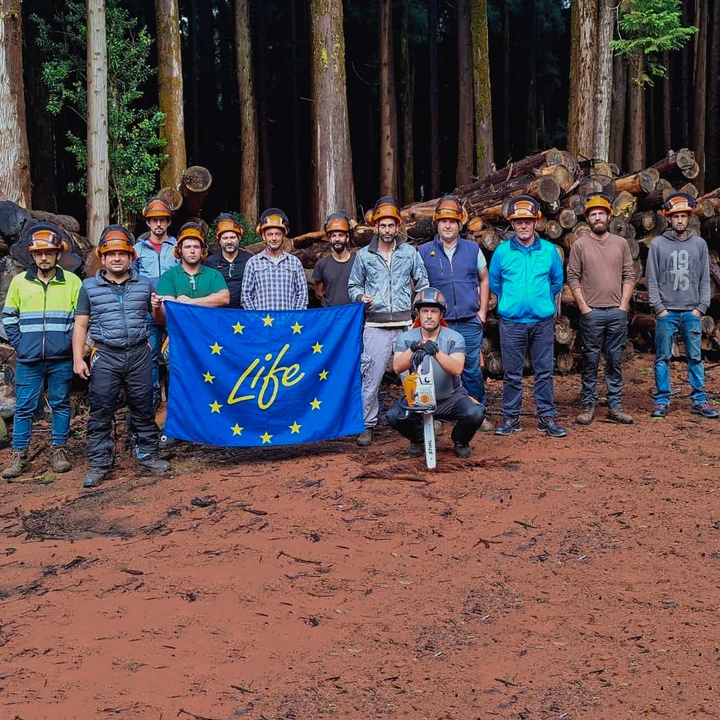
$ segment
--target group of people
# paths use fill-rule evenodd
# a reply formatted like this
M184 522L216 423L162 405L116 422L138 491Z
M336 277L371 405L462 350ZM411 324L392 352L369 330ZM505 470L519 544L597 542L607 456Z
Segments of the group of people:
M2 315L3 330L17 352L15 413L11 462L1 475L10 481L26 471L34 413L45 384L52 413L51 469L59 473L71 469L66 449L70 425L70 390L73 373L89 381L87 438L89 467L83 486L96 488L112 470L115 447L113 423L122 388L128 404L128 428L140 465L154 472L167 473L171 464L159 456L159 431L154 414L160 399L159 362L165 337L165 299L202 306L270 310L305 309L308 304L308 285L300 260L284 249L290 222L281 210L272 207L261 214L256 230L265 247L254 256L240 248L244 231L232 214L222 213L215 222L218 251L209 257L205 228L193 221L181 226L177 239L169 235L173 210L160 196L150 200L142 213L150 231L138 243L126 227L111 224L103 231L95 251L102 267L84 282L58 264L66 245L53 225L42 223L33 227L28 248L34 263L11 281ZM468 215L457 197L446 194L435 207L435 238L416 248L403 238L401 209L390 195L379 199L372 212L373 237L369 245L351 253L352 222L340 211L329 215L323 228L331 251L316 264L312 277L315 293L325 307L360 301L366 305L361 360L364 431L355 439L362 448L371 445L380 414L379 389L389 363L398 375L432 365L437 403L435 418L455 423L451 435L456 456L470 457L470 442L479 429L505 436L522 430L523 369L527 355L532 365L538 430L554 438L568 433L557 421L553 385L554 321L565 276L559 250L535 231L542 212L535 198L521 195L510 201L506 215L514 234L494 251L489 268L479 245L460 236ZM626 342L629 305L634 284L633 263L626 240L608 232L613 207L607 197L598 193L586 199L585 215L591 229L571 246L566 280L577 303L584 356L578 425L591 424L598 400L598 371L601 354L604 358L609 421L630 425L634 420L622 407L622 355ZM651 243L647 267L650 302L656 315L655 405L651 417L665 418L671 398L669 372L673 336L681 331L685 345L692 414L717 419L720 414L707 400L700 346L700 320L711 302L707 243L688 228L696 202L688 193L671 193L663 208L671 227ZM496 295L503 369L502 422L495 429L486 419L487 405L480 350L492 291ZM403 396L387 410L387 422L410 441L409 454L422 455L422 422ZM87 356L88 336L94 346Z

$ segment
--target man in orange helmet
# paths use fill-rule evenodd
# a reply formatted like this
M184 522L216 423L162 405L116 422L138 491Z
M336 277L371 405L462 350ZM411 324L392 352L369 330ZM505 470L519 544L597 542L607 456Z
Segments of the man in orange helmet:
M348 292L348 281L355 257L348 249L351 236L351 227L349 218L343 213L331 213L325 221L324 228L326 238L331 248L331 254L323 257L316 263L312 277L315 293L324 307L347 304L351 302Z
M601 353L605 356L605 376L608 404L608 420L622 424L632 424L633 418L621 408L621 395L623 386L621 362L627 335L628 311L635 279L632 257L626 239L609 232L608 226L612 215L612 206L608 198L600 193L587 197L584 213L591 228L591 233L580 235L572 245L567 268L567 280L580 312L580 330L583 347L583 362L581 397L582 410L576 419L577 424L588 425L593 421L598 397L598 370Z
M242 308L241 291L245 268L248 261L253 255L239 247L244 233L243 229L231 213L222 213L216 220L216 238L220 246L220 250L207 258L204 263L205 267L218 270L226 281L230 294L228 307L235 308Z

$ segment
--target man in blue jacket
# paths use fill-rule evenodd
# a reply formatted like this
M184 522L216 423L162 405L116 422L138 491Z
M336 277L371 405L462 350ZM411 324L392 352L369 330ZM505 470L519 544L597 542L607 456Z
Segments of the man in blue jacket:
M533 197L521 195L512 200L508 208L507 218L511 223L515 234L495 250L491 261L489 275L490 289L498 298L497 311L500 317L500 339L504 373L502 414L504 422L494 431L498 435L509 435L523 429L519 418L522 401L522 376L525 357L528 352L535 377L534 390L538 419L537 429L551 437L564 437L568 432L556 422L553 381L554 341L554 316L556 312L556 297L563 285L563 272L562 261L554 245L536 235L535 226L541 215L539 206Z

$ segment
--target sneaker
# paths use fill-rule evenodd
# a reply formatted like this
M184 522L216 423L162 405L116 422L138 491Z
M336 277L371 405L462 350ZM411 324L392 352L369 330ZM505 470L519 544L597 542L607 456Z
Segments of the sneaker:
M625 412L619 407L615 408L609 408L607 417L608 421L620 424L628 425L633 424L634 420L629 414Z
M582 409L576 419L576 423L582 425L588 425L592 423L594 419L595 409L595 404L586 404L582 406Z
M72 466L67 457L66 452L66 446L53 446L51 452L51 457L50 462L51 468L54 472L61 473L68 472L72 467Z
M713 419L720 417L720 412L710 405L709 403L705 402L706 403L697 404L693 405L690 413L700 415L703 417Z
M479 428L480 432L488 433L492 433L495 429L493 424L485 416L482 423Z
M558 424L553 416L546 416L538 419L537 431L544 433L550 437L560 438L567 436L567 430Z
M651 418L666 418L668 406L665 404L656 404L653 409L651 413Z
M470 445L462 443L456 442L454 444L454 452L457 457L465 459L470 457L471 453Z
M356 441L357 445L361 447L367 447L371 445L372 441L372 432L371 428L366 428L362 433L357 436Z
M140 466L151 471L159 474L167 472L172 468L169 462L160 458L156 455L150 455L138 460Z
M85 477L83 483L83 488L91 488L98 487L110 471L110 468L102 467L91 467Z
M506 436L516 432L520 432L523 428L519 418L512 418L510 419L505 419L502 424L495 429L494 433L495 435Z
M410 457L417 458L421 457L425 455L425 449L423 443L411 443L408 449L408 453Z
M2 471L2 477L8 480L16 478L20 476L28 466L28 454L26 450L20 451L16 450L12 452L10 465Z

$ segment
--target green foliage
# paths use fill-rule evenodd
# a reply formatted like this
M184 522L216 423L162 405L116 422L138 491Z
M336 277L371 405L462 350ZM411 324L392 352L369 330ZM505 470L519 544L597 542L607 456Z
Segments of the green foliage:
M257 236L255 231L256 225L238 212L234 211L223 211L231 214L243 229L243 235L240 242L240 247L245 247L260 242L261 238ZM217 223L215 219L208 229L208 242L214 242L216 237Z
M698 31L697 27L684 27L680 25L681 13L681 0L627 0L621 5L618 17L618 27L620 38L611 42L612 51L624 57L633 58L644 56L647 70L640 79L641 83L652 84L652 77L665 77L666 71L659 56L663 51L680 49Z
M111 215L126 225L141 210L148 196L154 192L157 174L166 157L162 151L166 142L159 137L159 129L166 116L155 107L143 108L144 85L156 72L148 63L152 42L146 27L137 28L137 20L121 7L119 0L108 0L106 10L108 72L108 149ZM31 17L37 27L36 42L43 59L43 79L49 90L48 110L56 116L65 108L74 112L87 128L86 51L86 6L84 1L68 0L51 23L35 15ZM74 157L79 175L78 180L70 184L69 189L84 195L86 191L87 148L85 138L70 130L67 134L67 149Z

